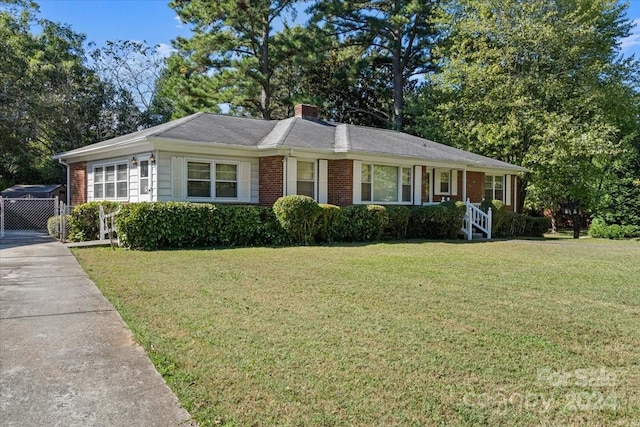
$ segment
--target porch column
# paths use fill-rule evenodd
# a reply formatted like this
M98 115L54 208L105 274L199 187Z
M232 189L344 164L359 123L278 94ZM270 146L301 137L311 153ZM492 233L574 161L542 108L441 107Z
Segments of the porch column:
M467 170L465 169L463 169L463 175L462 188L463 186L462 193L462 201L465 202L467 201Z

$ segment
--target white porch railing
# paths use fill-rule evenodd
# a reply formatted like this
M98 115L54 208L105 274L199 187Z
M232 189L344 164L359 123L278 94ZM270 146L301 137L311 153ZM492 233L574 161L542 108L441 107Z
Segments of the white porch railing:
M485 234L486 239L491 239L492 212L490 207L486 213L471 203L469 199L466 200L466 212L463 221L463 226L461 231L467 240L472 240L474 227L481 232Z

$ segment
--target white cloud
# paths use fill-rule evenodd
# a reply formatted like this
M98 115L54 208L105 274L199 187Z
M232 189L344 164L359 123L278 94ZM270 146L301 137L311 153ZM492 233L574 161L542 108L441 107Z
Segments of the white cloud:
M156 46L156 52L163 57L169 57L172 53L176 51L171 45L163 43L161 43Z
M176 28L180 29L184 28L184 26L182 22L180 17L177 14L175 17L174 15L174 20L176 20L177 21Z
M640 46L640 18L636 18L631 22L636 26L631 30L631 34L627 37L621 40L621 44L620 46L622 50L625 50Z

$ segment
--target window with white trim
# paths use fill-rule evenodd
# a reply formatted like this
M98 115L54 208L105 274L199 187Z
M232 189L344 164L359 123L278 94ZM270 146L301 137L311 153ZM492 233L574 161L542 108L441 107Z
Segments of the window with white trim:
M128 197L128 165L126 161L121 163L95 165L93 168L93 200L126 200Z
M215 197L218 198L238 198L238 168L236 164L215 163L216 176Z
M412 190L412 184L411 186L412 178L412 169L402 167L402 202L411 202Z
M297 195L303 195L308 196L315 199L315 163L308 161L303 161L297 160L297 173L296 177L297 183Z
M187 198L228 199L234 199L238 198L238 165L233 163L226 163L210 161L187 161Z
M451 188L451 171L447 170L448 171L440 171L440 183L439 194L450 194Z
M504 176L499 176L485 175L485 189L484 198L488 200L497 200L504 201L504 192L503 188Z
M396 203L400 201L410 203L412 199L412 168L408 168L395 166L368 164L362 164L361 169L361 202L386 203Z

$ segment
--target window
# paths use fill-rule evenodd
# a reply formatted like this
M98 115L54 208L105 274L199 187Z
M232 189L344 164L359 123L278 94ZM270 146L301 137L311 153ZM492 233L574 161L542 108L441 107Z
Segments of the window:
M449 171L440 171L440 194L449 194L450 192L450 182L451 172Z
M238 169L236 164L232 164L211 162L204 162L189 161L187 164L187 197L192 198L227 198L234 199L238 197ZM215 175L215 181L211 180Z
M220 163L215 165L216 171L216 192L215 197L220 198L237 198L237 191L238 187L237 180L237 165L233 164L222 164Z
M485 191L484 198L488 200L497 200L504 201L503 180L503 176L499 176L485 175Z
M315 198L315 162L297 161L297 195L303 195Z
M127 163L116 163L118 164L96 165L93 169L93 200L128 199L128 167Z
M372 194L371 190L372 186L372 165L363 164L361 170L361 201L372 201Z
M361 201L366 202L388 203L407 202L411 202L412 198L412 169L394 166L363 164L361 167Z
M211 190L211 163L191 162L187 162L187 197L193 197L208 198L212 197Z
M411 202L411 181L412 173L411 168L402 168L402 202Z

